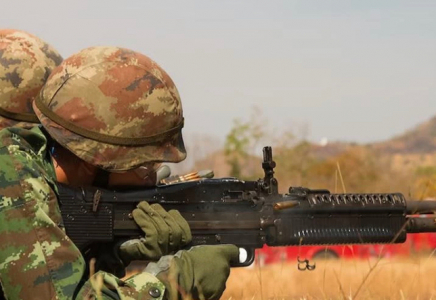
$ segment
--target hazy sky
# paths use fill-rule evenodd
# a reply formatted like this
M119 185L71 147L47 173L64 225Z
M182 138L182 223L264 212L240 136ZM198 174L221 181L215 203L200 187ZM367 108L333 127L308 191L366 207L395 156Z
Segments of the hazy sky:
M30 1L3 1L0 26L27 30L50 43L67 57L85 47L99 45L115 45L133 49L148 55L160 64L174 80L182 97L186 122L184 133L189 136L195 133L209 133L222 139L230 129L234 118L247 118L253 105L262 109L271 126L292 128L295 124L308 124L310 128L309 138L315 142L326 136L331 140L349 140L363 142L386 139L436 115L436 1L367 1L308 1L257 1L253 0L239 1L151 1L141 0L108 1L92 0L50 1L46 0Z

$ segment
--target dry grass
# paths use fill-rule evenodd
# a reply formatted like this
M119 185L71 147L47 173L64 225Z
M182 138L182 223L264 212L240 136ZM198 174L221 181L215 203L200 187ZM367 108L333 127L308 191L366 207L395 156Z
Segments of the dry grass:
M271 265L261 267L257 265L247 268L233 268L227 283L227 288L220 300L281 300L344 299L349 300L390 299L432 299L436 300L436 259L428 256L417 256L410 258L380 259L374 258L367 260L352 259L317 261L317 268L313 271L297 271L297 262ZM130 275L136 272L131 270Z
M255 300L272 299L385 299L436 299L436 259L423 256L410 259L335 260L329 261L318 261L316 271L297 271L297 262L260 267L232 269L227 285L227 289L221 299Z

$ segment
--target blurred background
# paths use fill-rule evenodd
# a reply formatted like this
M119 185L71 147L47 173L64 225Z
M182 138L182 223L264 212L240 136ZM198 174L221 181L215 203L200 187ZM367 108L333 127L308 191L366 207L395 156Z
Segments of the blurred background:
M159 63L173 77L182 97L186 121L185 132L188 146L204 136L216 140L212 145L221 146L235 118L248 118L252 107L258 107L270 127L277 131L293 129L297 126L305 126L304 138L316 143L340 140L364 143L389 139L431 118L435 114L436 48L436 3L430 0L405 1L399 0L371 1L287 1L273 0L268 2L243 0L205 1L197 0L175 1L148 1L144 0L112 1L95 0L59 1L46 0L34 1L3 1L1 26L29 31L53 45L65 58L88 46L113 45L130 48L146 54Z
M435 199L436 192L436 1L371 1L248 1L202 1L198 0L174 1L101 1L3 0L1 27L25 30L52 44L65 58L88 46L111 45L130 48L148 55L162 66L174 80L182 97L185 119L184 135L189 157L185 162L172 166L174 174L203 169L213 169L217 177L236 176L246 180L261 177L261 148L265 145L272 145L280 191L285 193L289 186L306 186L340 192L402 192L410 199ZM261 250L254 268L233 271L225 298L330 299L348 298L430 299L435 293L434 261L430 258L436 246L432 233L412 238L403 246L344 246L319 249L299 247ZM296 271L296 254L318 260L317 252L333 258L310 274ZM383 287L379 282L388 280L389 284Z

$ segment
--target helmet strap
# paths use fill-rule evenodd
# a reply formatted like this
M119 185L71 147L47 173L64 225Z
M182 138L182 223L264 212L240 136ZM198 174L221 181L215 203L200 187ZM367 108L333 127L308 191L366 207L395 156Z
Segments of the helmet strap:
M109 180L110 172L104 170L99 168L97 168L97 171L93 182L92 185L96 187L104 188L108 186Z

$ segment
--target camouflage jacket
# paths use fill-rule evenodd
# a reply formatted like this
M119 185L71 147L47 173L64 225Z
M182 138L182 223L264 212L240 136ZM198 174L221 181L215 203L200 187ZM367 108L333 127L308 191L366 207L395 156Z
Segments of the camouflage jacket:
M0 271L0 277L4 293L7 299L113 299L162 299L164 291L164 285L150 273L142 272L124 281L109 273L99 272L90 277L86 272L86 264L80 252L65 233L54 184L55 173L47 147L47 139L37 126L30 130L15 128L8 128L0 131Z

